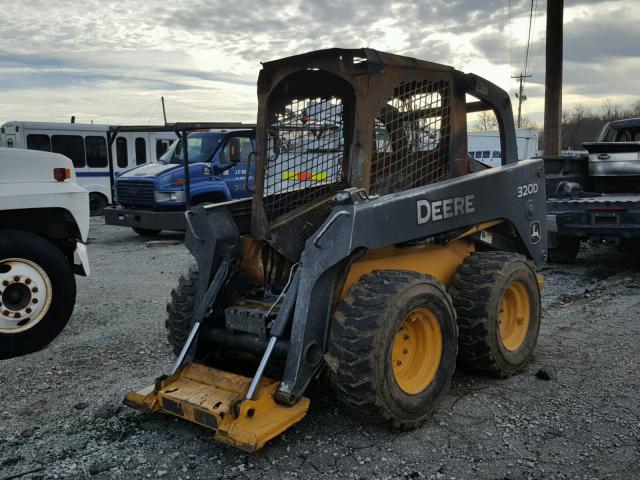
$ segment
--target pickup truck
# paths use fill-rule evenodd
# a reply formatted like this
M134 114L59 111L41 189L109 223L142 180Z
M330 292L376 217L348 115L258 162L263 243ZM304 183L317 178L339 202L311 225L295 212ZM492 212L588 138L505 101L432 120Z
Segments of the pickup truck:
M157 164L145 164L121 173L114 181L116 206L105 208L105 224L131 227L138 235L153 236L164 230L182 231L186 229L184 213L187 205L183 140L174 142ZM250 198L253 185L253 173L248 165L251 153L255 151L255 129L213 129L192 132L187 136L190 188L190 206L210 202L216 203Z
M583 144L589 155L574 157L545 157L545 166L547 182L547 203L549 242L549 260L561 263L571 262L576 259L581 241L615 244L622 247L631 245L640 238L640 119L626 119L606 123L596 141Z
M89 268L86 244L89 227L89 196L87 191L78 185L72 161L62 154L11 148L0 148L0 249L0 360L26 354L42 349L63 330L74 309L76 296L75 274L84 276L89 274Z

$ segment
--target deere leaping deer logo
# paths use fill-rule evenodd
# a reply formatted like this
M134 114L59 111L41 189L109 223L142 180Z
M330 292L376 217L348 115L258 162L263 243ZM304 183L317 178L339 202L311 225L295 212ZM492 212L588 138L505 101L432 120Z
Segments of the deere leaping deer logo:
M529 231L530 239L531 244L537 244L541 239L541 228L540 221L536 220L537 221L533 221L530 225Z

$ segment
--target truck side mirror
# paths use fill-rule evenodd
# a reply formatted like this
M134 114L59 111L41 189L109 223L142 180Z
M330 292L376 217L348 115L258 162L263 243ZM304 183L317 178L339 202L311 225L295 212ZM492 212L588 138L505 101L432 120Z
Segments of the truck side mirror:
M229 160L233 163L238 163L241 161L240 148L240 139L237 137L231 137L229 141Z

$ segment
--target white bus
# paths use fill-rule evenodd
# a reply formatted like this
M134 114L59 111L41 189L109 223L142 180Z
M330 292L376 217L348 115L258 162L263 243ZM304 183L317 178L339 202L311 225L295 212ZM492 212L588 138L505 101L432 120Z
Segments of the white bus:
M72 160L79 184L90 193L90 205L92 214L100 214L106 205L111 203L111 194L107 148L107 133L110 125L41 122L11 121L0 126L0 147L19 148L53 152L63 154ZM158 127L158 131L132 132L120 132L112 146L113 167L115 174L132 167L157 160L177 137L173 131L162 131L162 127Z
M479 161L489 166L497 166L501 165L501 151L499 130L491 131L477 131L468 133L468 145L469 155ZM519 160L531 158L538 154L538 133L537 129L531 128L516 128L516 140Z

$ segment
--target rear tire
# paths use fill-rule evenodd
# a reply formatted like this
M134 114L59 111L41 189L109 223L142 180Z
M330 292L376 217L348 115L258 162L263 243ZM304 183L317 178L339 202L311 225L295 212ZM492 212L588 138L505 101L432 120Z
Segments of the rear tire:
M530 359L536 346L540 323L540 291L535 272L526 258L521 255L502 252L475 252L466 258L454 277L449 291L453 296L460 330L458 365L468 372L504 377L522 370Z
M452 302L443 285L430 276L410 271L388 270L375 272L362 276L359 282L351 287L346 297L338 304L333 318L329 337L327 361L331 370L331 383L339 399L353 412L367 420L401 429L414 428L424 422L435 408L449 387L454 370L457 350L457 330Z
M580 246L580 239L575 237L558 236L556 240L557 245L554 247L548 248L548 261L554 263L566 264L575 262Z
M132 227L133 231L137 234L143 237L153 237L158 235L161 231L161 230L148 229Z
M53 340L65 327L74 309L76 294L76 286L73 271L64 254L54 245L42 237L29 232L13 230L1 230L0 235L0 322L0 360L27 354L40 350Z
M196 296L200 280L197 268L195 266L190 268L188 274L180 277L176 288L171 291L171 300L167 305L166 309L168 317L165 322L165 326L167 330L167 338L176 356L179 355L191 329L191 324L194 312Z

